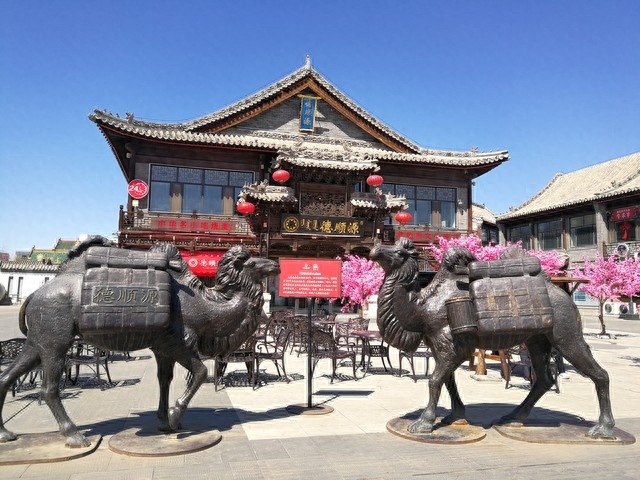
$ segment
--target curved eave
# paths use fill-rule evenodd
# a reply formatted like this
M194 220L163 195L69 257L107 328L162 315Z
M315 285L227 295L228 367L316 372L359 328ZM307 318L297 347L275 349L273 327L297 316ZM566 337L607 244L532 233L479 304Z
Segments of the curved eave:
M578 200L561 203L554 205L528 209L524 209L499 215L495 218L499 221L513 220L532 216L543 215L557 211L569 209L581 206L590 206L595 202L601 202L606 200L631 194L640 196L640 192L636 189L626 189L613 192L604 193L584 198Z
M296 147L300 140L299 136L293 136L289 139L247 135L231 135L219 133L203 133L186 131L175 128L165 128L166 124L150 124L117 117L103 111L95 110L89 117L101 130L114 150L122 166L125 165L124 159L125 153L117 151L111 137L117 135L173 144L196 145L276 151ZM444 151L425 149L420 153L404 153L367 147L352 146L351 149L355 158L360 160L347 166L347 170L364 170L376 168L378 161L383 161L406 164L416 163L447 168L457 168L489 170L510 159L507 151L485 152L479 153L475 151ZM326 160L304 158L297 160L286 156L283 160L295 162L311 162L307 166L315 166L315 162ZM316 147L320 155L327 148L327 144L321 144ZM339 169L346 162L338 162L330 168ZM315 144L309 143L304 145L313 149Z

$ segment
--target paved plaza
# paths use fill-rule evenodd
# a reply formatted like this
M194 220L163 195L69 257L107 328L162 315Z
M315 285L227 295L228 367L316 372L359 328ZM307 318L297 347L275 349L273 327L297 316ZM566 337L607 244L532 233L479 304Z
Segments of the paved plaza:
M426 405L426 381L423 374L415 384L407 372L401 377L384 372L378 358L373 361L373 372L354 382L350 367L339 368L340 378L331 385L329 360L320 362L313 378L314 403L333 406L334 412L324 415L295 415L286 410L286 406L307 403L306 354L288 356L286 368L292 379L290 383L278 380L272 362L261 364L261 387L255 390L248 386L244 364L229 364L226 388L214 392L212 362L208 362L210 377L195 397L183 422L202 422L219 431L223 439L213 447L195 453L163 457L135 457L112 452L107 445L110 437L155 415L158 392L155 363L149 350L133 352L130 360L119 354L109 366L115 386L106 386L88 377L63 390L63 402L72 418L88 436L101 435L103 440L94 452L84 457L63 462L0 466L0 478L57 479L218 479L395 479L428 478L464 479L595 478L637 479L640 445L582 444L578 445L529 443L505 438L488 424L513 409L528 393L528 381L516 376L508 390L499 375L499 363L488 361L489 372L485 380L476 380L465 364L456 371L456 379L471 423L485 428L486 438L476 443L449 445L422 443L401 438L386 431L387 421L420 410ZM596 358L610 374L612 403L617 427L640 438L640 321L612 319L606 325L613 338L597 338L597 318L586 315L584 330ZM568 366L567 377L560 379L560 393L548 392L533 409L532 418L572 423L580 419L594 421L599 413L593 383ZM57 426L47 406L38 402L38 390L27 388L7 397L3 415L8 428L18 434L56 431ZM0 340L17 336L17 306L0 307ZM177 366L170 399L179 397L185 385L184 370ZM449 404L448 395L443 391L439 413L445 414ZM392 349L391 358L394 368L398 369L398 352ZM423 371L423 359L416 360L418 370Z

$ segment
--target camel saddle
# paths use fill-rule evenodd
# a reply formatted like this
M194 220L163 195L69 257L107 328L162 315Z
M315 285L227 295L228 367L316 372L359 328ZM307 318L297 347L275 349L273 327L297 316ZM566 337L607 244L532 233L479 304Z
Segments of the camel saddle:
M553 310L547 289L547 281L542 271L538 257L525 256L520 258L499 260L486 262L473 262L469 264L469 297L462 296L454 297L447 302L448 316L453 333L475 331L481 337L501 335L543 332L551 328L553 321Z
M171 295L170 286L171 278L167 270L169 263L166 254L159 252L143 252L102 246L89 248L85 255L86 269L83 280L81 296L81 314L79 324L80 333L105 334L124 331L139 331L160 330L166 328L170 322L170 309Z

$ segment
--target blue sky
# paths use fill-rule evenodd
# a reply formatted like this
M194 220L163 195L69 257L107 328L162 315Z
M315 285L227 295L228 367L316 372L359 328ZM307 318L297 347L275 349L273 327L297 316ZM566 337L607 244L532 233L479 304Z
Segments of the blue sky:
M85 232L109 236L117 230L118 206L127 202L126 182L106 141L87 116L95 107L154 121L179 122L203 116L258 91L302 66L308 53L316 69L355 102L395 130L424 147L458 150L508 150L512 160L478 179L473 199L500 214L534 196L557 172L569 172L640 150L640 2L635 0L489 1L477 0L431 1L327 0L315 3L285 0L183 1L111 1L107 2L7 0L0 7L0 163L0 252L52 247L58 238L72 239Z

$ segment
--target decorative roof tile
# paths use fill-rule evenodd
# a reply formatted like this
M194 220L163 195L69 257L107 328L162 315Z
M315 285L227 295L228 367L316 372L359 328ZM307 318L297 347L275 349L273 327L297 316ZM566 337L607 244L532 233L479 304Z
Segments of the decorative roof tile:
M404 196L397 196L389 193L385 194L378 193L356 192L351 195L351 204L357 207L361 208L398 210L406 208L408 205Z
M0 261L0 271L9 272L49 272L56 274L60 265L58 264L46 264L41 262L26 260L22 261Z
M559 173L536 195L518 207L498 216L498 220L514 219L544 212L592 202L631 193L640 194L640 151L632 154L588 167L566 174Z
M95 110L88 117L102 129L149 139L194 144L272 150L282 152L298 147L302 142L309 153L301 158L317 158L330 148L349 149L349 155L360 159L362 169L375 168L375 162L382 161L448 166L461 168L476 167L491 167L510 159L507 151L479 152L474 148L469 151L450 151L422 148L401 135L371 115L341 92L314 69L308 60L305 65L284 78L247 98L222 109L194 120L181 123L161 123L138 120L129 112L124 118L103 110ZM226 119L233 115L246 111L261 103L266 101L305 78L312 79L362 120L414 153L397 152L389 149L375 148L366 143L351 139L347 140L328 137L276 131L253 131L246 134L204 133L196 131L206 125ZM361 169L352 165L347 169Z
M263 182L245 185L239 195L239 199L253 199L268 202L296 203L297 199L294 194L294 190L290 187L270 185L265 180Z

